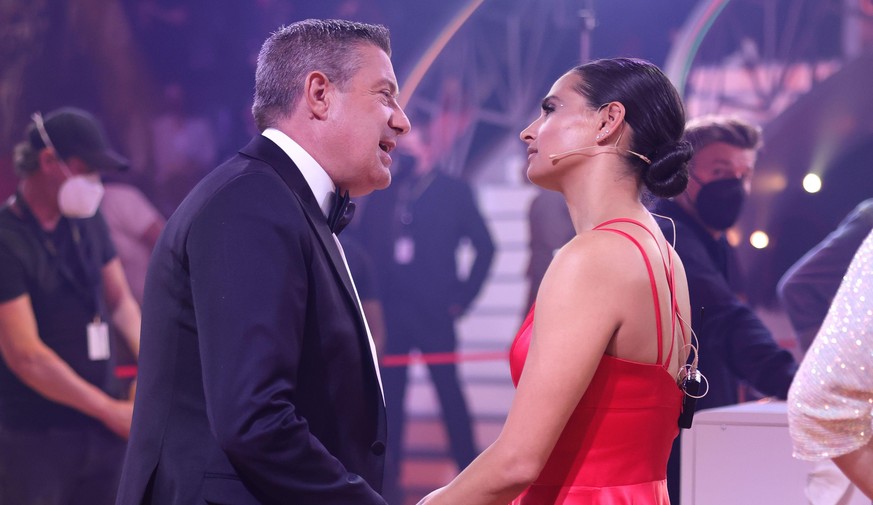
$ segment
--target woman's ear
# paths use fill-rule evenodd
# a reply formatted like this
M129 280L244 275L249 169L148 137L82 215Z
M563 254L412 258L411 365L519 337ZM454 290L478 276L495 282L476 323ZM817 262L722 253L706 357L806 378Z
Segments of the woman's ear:
M625 114L625 110L624 105L620 102L613 101L603 105L598 111L599 128L596 137L597 142L606 141L615 135L624 120Z
M314 71L307 74L304 84L304 100L310 115L317 119L325 119L330 105L330 92L333 87L333 85L327 76L323 73L319 71Z

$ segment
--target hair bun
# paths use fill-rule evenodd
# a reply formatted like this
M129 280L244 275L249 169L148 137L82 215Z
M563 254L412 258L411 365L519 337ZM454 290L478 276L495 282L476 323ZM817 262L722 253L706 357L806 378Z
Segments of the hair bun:
M643 171L643 181L649 191L656 196L666 198L672 197L682 193L685 189L689 179L687 164L693 154L693 149L688 141L682 141L666 144L656 149L652 157L652 163Z

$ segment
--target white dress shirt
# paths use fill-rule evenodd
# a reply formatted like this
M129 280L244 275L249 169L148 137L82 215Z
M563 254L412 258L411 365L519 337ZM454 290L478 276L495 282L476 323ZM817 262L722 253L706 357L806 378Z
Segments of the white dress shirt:
M268 128L261 135L272 141L285 152L298 168L309 186L326 218L329 214L333 203L330 197L336 190L336 186L327 173L314 158L292 139L282 132L273 128ZM369 343L372 357L384 403L384 393L376 349L358 293L341 244L337 236L333 234L334 240L337 246L349 276L360 313L363 320Z

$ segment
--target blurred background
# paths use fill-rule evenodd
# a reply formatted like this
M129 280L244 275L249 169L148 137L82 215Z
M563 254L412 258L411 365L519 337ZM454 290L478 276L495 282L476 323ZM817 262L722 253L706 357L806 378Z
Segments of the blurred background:
M790 265L827 234L860 201L873 197L873 99L873 0L192 0L0 0L0 198L15 192L12 151L32 113L72 105L88 109L102 119L115 146L133 161L126 181L138 186L167 217L198 179L256 135L250 112L256 56L263 39L280 25L311 17L336 17L383 24L391 28L394 64L407 114L416 122L428 125L430 157L437 169L465 180L473 187L498 251L484 288L470 311L459 321L459 351L469 353L505 350L526 310L528 243L527 213L534 191L523 175L527 157L517 134L537 115L539 101L554 80L570 67L595 58L619 56L643 57L663 67L683 96L689 117L710 113L732 113L763 125L765 137L751 196L739 224L729 232L751 281L747 286L749 301L773 324L774 334L784 330L786 347L794 346L789 327L781 321L775 295L776 282ZM455 474L424 367L413 365L406 447L401 479L410 502ZM495 438L508 408L511 389L505 360L479 360L460 363L479 450Z

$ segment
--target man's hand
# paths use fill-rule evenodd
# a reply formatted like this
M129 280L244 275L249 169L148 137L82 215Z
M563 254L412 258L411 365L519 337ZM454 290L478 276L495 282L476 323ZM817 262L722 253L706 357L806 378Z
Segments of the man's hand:
M129 438L133 409L133 402L129 400L119 400L111 399L107 404L106 410L100 419L104 425L117 435L125 439Z

